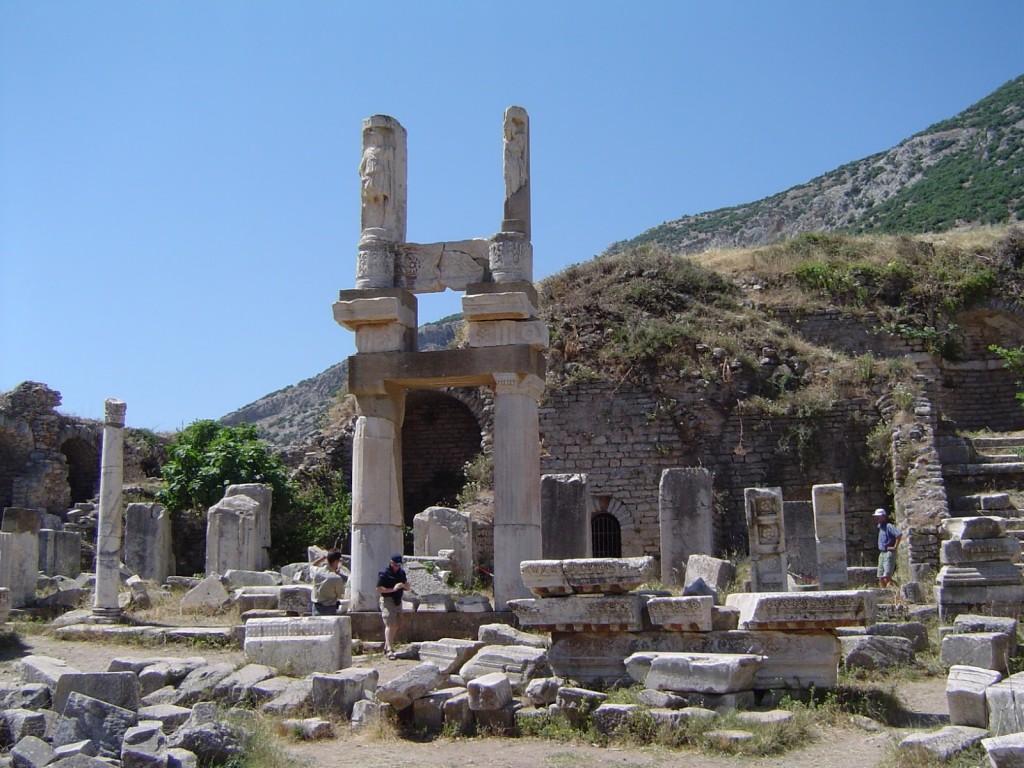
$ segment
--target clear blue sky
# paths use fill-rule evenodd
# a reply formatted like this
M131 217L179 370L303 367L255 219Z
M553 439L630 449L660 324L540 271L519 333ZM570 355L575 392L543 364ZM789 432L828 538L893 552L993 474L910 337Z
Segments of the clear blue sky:
M314 375L354 352L353 335L334 324L330 308L338 290L354 287L362 118L378 112L396 116L409 131L409 241L426 242L490 236L502 219L501 118L506 105L521 104L531 114L535 276L538 280L668 219L761 198L879 150L963 109L1024 71L1024 2L1020 0L805 2L575 1L467 2L127 2L7 0L0 2L0 391L34 379L63 392L63 412L99 418L107 396L126 400L128 425L171 431L200 418L216 418L274 390ZM456 294L421 296L421 322L460 310Z

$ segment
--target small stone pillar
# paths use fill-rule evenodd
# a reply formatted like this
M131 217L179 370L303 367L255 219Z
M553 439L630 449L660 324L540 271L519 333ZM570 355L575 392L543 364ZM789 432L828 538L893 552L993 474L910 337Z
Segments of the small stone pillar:
M818 570L819 586L820 590L842 590L847 588L847 557L845 523L845 499L843 483L814 485L812 489L812 499Z
M264 570L270 568L271 526L271 519L273 490L270 485L261 483L231 484L225 490L224 498L239 495L244 495L259 503L256 520L256 546L253 570Z
M788 565L785 542L783 499L781 487L766 488L745 488L744 494L751 566L751 591L756 592L788 592Z
M683 585L684 565L692 554L714 555L713 500L713 475L710 470L700 467L668 468L662 472L659 487L659 510L661 565L661 580L664 585Z
M501 231L492 237L489 249L489 265L495 283L522 281L532 282L531 206L530 187L530 144L528 115L523 107L513 106L507 109L504 116L504 143L503 166L505 185L504 215Z
M396 246L405 241L407 200L407 133L399 122L390 116L375 115L363 121L363 154L359 169L361 181L361 235L357 260L356 288L393 288L395 283Z
M587 481L586 475L576 474L545 474L541 478L542 559L558 560L577 558L590 558L592 550Z
M540 559L542 551L540 486L540 446L537 398L543 393L544 381L533 374L495 373L494 430L494 588L495 610L505 610L507 600L530 597L530 593L523 583L520 571L521 561Z
M386 567L391 554L403 552L403 511L401 469L401 427L404 416L405 395L401 392L389 397L357 396L357 403L361 414L357 420L353 444L352 531L352 557L349 583L352 611L379 611L379 594L376 589L377 574Z
M172 535L170 514L161 504L132 503L127 505L125 513L124 562L127 567L141 578L162 584L168 576L173 575L175 571L175 561L172 548Z
M100 623L113 623L120 620L122 614L118 599L120 583L120 557L122 538L123 431L125 423L126 404L122 401L108 398L105 402L105 416L103 433L100 486L100 503L97 527L96 562L96 580L93 610L94 620Z
M81 572L81 553L82 537L80 532L49 529L39 529L39 539L38 570L49 576L63 576L69 578L76 578Z
M39 535L40 525L40 510L14 507L9 507L4 510L0 536L0 585L10 589L11 607L17 608L32 604L35 600L36 584L38 580Z

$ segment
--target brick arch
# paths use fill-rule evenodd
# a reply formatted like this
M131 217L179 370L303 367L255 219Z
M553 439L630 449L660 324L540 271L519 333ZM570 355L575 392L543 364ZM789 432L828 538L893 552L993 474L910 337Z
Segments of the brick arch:
M453 391L413 390L407 395L402 433L402 473L404 516L405 524L411 529L414 516L429 506L455 506L457 494L465 484L464 465L481 452L482 430L477 416L468 403L471 399L453 395Z
M638 537L631 511L623 501L611 495L595 493L589 495L590 502L589 509L592 526L594 518L602 514L607 514L614 518L619 524L621 547L621 556L626 557L643 555L643 546Z

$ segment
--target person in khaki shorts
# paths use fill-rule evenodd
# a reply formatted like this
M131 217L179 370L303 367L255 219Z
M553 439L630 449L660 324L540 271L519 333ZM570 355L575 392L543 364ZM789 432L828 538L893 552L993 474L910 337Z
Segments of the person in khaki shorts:
M387 568L378 574L377 590L380 594L379 603L385 629L385 653L389 659L395 659L394 646L401 623L402 601L403 592L411 587L407 582L407 575L402 567L403 559L401 554L392 554Z

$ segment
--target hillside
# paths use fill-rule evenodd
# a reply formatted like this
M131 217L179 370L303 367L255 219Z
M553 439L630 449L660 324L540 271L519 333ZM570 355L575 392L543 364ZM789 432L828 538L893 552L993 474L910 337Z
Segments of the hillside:
M279 448L308 442L309 438L323 427L328 413L337 400L338 394L344 391L347 379L347 361L341 361L317 375L269 394L222 417L220 421L228 425L251 423L257 426L260 436L274 447ZM419 329L418 342L420 350L444 349L451 344L461 323L461 316L454 316L424 325Z
M612 254L640 244L653 244L676 253L696 253L710 249L760 246L806 232L854 232L911 233L939 232L963 225L1005 223L1024 219L1024 75L1012 80L966 110L903 141L894 148L845 165L791 189L751 203L683 217L655 227L631 239L613 244L607 251Z

